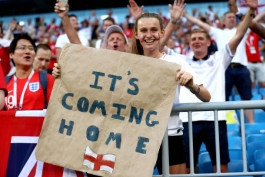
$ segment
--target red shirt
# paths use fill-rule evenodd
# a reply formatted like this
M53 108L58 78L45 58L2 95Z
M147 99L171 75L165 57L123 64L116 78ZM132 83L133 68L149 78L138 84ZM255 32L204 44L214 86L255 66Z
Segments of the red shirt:
M1 64L0 67L0 90L4 90L5 94L6 97L7 95L7 91L6 87L5 78L3 72Z
M9 72L11 68L10 63L9 54L8 47L4 47L0 46L0 64L2 65L3 73L4 71L4 76L6 76Z
M51 42L49 45L52 51L52 53L55 57L56 55L56 51L55 42ZM48 67L48 69L51 69L52 70L54 66L54 63L57 63L57 59L55 58L51 58L50 63Z
M251 31L246 41L246 46L245 44L247 57L248 58L248 62L262 62L261 60L259 48L259 41L261 40L260 36Z
M22 109L20 110L43 110L45 106L44 103L44 94L41 85L38 71L35 71L31 79L30 80L28 87L26 89L23 102ZM14 95L14 77L12 77L7 85L8 95L6 98L6 106L7 110L15 110ZM17 106L19 107L20 100L23 89L26 83L28 78L22 79L17 78ZM47 74L48 83L47 88L47 100L48 102L52 91L52 90L54 82L54 78L51 75Z
M132 37L133 33L133 30L131 29L126 29L128 30L124 30L124 33L128 39Z

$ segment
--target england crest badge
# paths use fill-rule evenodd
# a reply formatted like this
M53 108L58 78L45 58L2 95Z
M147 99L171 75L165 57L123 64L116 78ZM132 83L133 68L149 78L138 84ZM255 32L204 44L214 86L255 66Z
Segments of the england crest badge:
M39 82L31 82L33 83L29 83L29 89L31 92L35 92L38 91L40 86L38 85L40 85Z

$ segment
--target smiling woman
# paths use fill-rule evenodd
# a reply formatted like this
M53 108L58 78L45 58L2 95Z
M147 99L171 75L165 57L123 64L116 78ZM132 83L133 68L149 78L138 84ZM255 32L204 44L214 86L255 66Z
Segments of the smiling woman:
M210 95L207 89L205 89L201 82L197 77L195 73L191 67L186 62L181 55L175 56L169 56L164 53L160 52L160 40L164 37L165 33L164 28L163 30L162 20L159 15L152 13L144 13L139 16L136 21L134 28L134 36L131 47L131 53L140 55L144 55L155 59L159 59L174 63L181 65L181 71L178 72L176 76L176 80L180 82L175 96L175 100L174 104L179 104L179 93L180 85L188 88L193 93L201 100L207 102L210 100ZM168 128L169 142L169 156L170 174L181 174L186 173L186 161L184 143L183 145L182 131L183 129L181 121L177 115L172 115L169 120ZM162 174L162 148L160 148L158 155L157 163L157 167L160 174ZM184 7L183 6L184 1L176 0L174 4L176 6Z

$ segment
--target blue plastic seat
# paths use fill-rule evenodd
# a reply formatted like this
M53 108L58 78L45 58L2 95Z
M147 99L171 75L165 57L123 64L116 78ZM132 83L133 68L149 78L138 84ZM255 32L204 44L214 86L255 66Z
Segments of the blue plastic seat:
M227 124L227 136L240 136L240 125L238 124Z
M207 161L209 162L203 162L205 163L198 164L198 172L201 173L213 173L213 169L211 161Z
M157 168L158 167L156 167L153 172L153 175L159 175Z
M235 150L241 150L242 148L242 138L238 136L229 136L228 139L228 146L231 151L232 149Z
M252 94L253 96L259 94L258 91L258 89L256 88L252 88Z
M204 143L203 142L200 148L199 153L206 152L207 152L206 147Z
M242 154L242 150L234 149L229 149L229 156L231 161L238 160L243 160Z
M249 123L245 124L245 126L246 136L252 134L265 134L265 123L254 123L250 124L252 123Z
M265 149L265 142L263 141L256 141L254 142L248 143L247 146L247 154L248 164L251 171L255 170L254 169L254 165L253 167L254 161L254 155L256 150L260 150Z
M259 94L253 94L252 98L250 99L253 100L262 100L263 96Z
M198 164L203 164L201 163L209 162L210 161L211 163L211 160L208 152L203 152L199 154L198 159Z
M241 99L240 94L239 96L238 94L234 96L234 100L237 101L241 101Z
M265 123L265 112L261 109L255 109L254 112L254 116L256 124L257 123Z
M262 94L260 95L265 96L265 88L259 88L259 94Z
M254 161L256 161L260 159L265 159L265 149L259 149L261 150L256 150L254 154ZM265 167L265 164L264 165Z
M254 167L255 165L255 171L265 171L265 159L260 159L256 161L255 162ZM260 175L256 177L261 177L265 175Z
M246 142L247 144L252 142L259 141L264 141L265 143L265 134L249 134L251 135L247 135L246 140Z

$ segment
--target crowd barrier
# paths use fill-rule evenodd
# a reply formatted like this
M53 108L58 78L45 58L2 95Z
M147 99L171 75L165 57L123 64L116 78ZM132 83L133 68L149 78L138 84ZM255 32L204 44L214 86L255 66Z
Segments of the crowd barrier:
M168 149L168 145L167 130L165 134L163 144L163 177L205 177L212 176L210 177L223 176L247 176L264 175L265 171L261 172L249 172L247 164L246 141L245 132L244 109L251 109L264 108L265 101L236 101L232 102L209 103L187 104L181 104L174 106L172 111L177 112L188 112L189 124L189 131L190 151L191 173L183 175L169 175ZM50 165L36 160L34 153L39 133L40 133L45 111L19 111L1 112L0 110L0 136L1 144L0 149L2 153L0 160L0 176L51 176L51 173L56 174L55 176L75 176L77 177L86 176L86 174ZM196 174L192 164L194 164L193 157L192 125L192 111L214 111L215 119L216 154L217 173L212 173ZM227 173L221 173L220 166L219 132L218 129L218 111L223 110L235 110L239 109L241 113L240 115L242 142L243 172ZM22 152L22 148L27 150L26 144L31 145L30 150ZM15 156L10 156L10 151L14 152ZM14 162L18 168L12 168ZM162 175L153 175L153 177L157 177ZM27 160L22 160L26 158Z
M246 143L246 138L244 135L246 134L245 130L244 109L250 109L265 108L265 101L233 101L231 102L201 103L181 104L174 106L172 112L188 112L188 120L189 132L190 154L190 174L186 174L170 175L169 172L169 155L167 150L168 146L167 130L162 143L163 149L163 175L153 175L153 177L157 177L161 176L166 177L205 177L228 176L246 176L265 175L265 171L261 172L248 172L247 160ZM222 110L240 110L240 115L242 142L242 148L243 168L243 172L221 173L220 166L220 156L219 141L218 118L218 111ZM192 121L192 112L197 111L214 111L215 134L216 146L216 159L217 173L205 173L201 174L195 173L194 166L193 154Z

